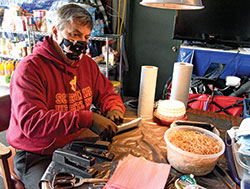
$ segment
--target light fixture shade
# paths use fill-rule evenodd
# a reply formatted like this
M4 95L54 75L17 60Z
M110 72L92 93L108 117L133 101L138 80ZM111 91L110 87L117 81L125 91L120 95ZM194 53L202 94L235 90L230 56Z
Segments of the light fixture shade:
M142 0L140 3L141 5L158 8L167 9L184 10L188 10L203 9L204 7L201 0Z

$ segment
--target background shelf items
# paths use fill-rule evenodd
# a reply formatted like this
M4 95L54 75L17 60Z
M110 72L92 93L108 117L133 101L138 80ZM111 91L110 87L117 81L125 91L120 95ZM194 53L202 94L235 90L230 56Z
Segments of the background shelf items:
M89 40L101 41L105 41L106 45L105 46L105 51L103 55L104 57L105 64L106 65L104 65L98 64L100 69L105 75L107 78L111 80L110 76L109 71L114 69L114 68L118 66L116 64L120 65L119 66L118 71L118 79L117 79L120 84L119 89L119 93L121 96L122 90L122 73L122 56L123 48L122 50L123 42L123 35L111 34L103 34L105 35L97 36L91 36ZM112 40L116 40L117 44L119 44L119 47L117 47L117 49L119 48L119 61L118 63L112 63L113 61L111 55L111 50L110 43ZM105 68L103 67L105 66ZM105 69L105 71L103 70ZM119 40L119 43L118 42Z
M37 42L42 40L44 36L51 34L47 32L31 31L11 31L3 29L0 29L1 38L0 39L0 46L2 46L0 53L1 63L6 60L13 59L16 61L21 59L31 53L33 47ZM121 93L122 75L122 55L123 49L122 51L123 36L114 34L105 34L100 36L91 36L89 40L98 41L104 41L106 44L104 48L105 50L103 55L105 64L98 64L101 71L107 78L111 80L109 72L115 70L119 70L114 74L118 76L118 82L120 82L119 93ZM119 56L119 62L114 62L114 56L111 52L110 42L116 40L120 44L119 51L120 49ZM5 84L0 83L1 86Z
M19 62L19 60L14 60L10 59L8 60L4 60L0 61L0 85L5 86L9 86L10 81L11 77L14 72L15 69Z
M36 7L34 7L28 11L27 9L21 6L10 6L9 8L3 9L3 13L1 14L0 27L0 46L3 46L5 48L0 48L0 61L11 59L19 60L28 55L32 52L32 49L37 42L43 40L44 36L50 35L52 24L52 19L55 15L57 8L53 7L41 9L32 9ZM105 32L110 33L111 30L107 30L107 26L106 21L98 11L96 11L97 7L92 5L83 3L77 2L81 6L85 8L91 15L93 20L94 27L91 33L90 42L95 41L94 43L103 44L101 41L105 42L105 46L102 49L102 53L100 54L100 48L98 54L93 54L90 46L88 55L94 59L97 62L94 58L99 55L102 58L101 63L105 64L98 64L101 71L109 80L114 80L117 87L117 82L122 83L122 43L123 37L118 32L118 35L114 34L104 34ZM121 86L118 88L121 89Z
M14 59L20 59L25 56L26 56L31 53L32 49L32 45L30 39L30 32L11 31L2 29L0 29L0 56L5 59L9 58Z
M119 57L119 76L118 80L122 85L122 56L123 48L122 50L123 37L122 35L110 34L105 34L101 36L90 37L90 39L89 40L104 41L106 42L106 55L104 55L106 64L106 77L109 78L109 70L110 64L109 66L110 58L110 45L109 45L111 40L116 40L120 42L119 53L120 53Z

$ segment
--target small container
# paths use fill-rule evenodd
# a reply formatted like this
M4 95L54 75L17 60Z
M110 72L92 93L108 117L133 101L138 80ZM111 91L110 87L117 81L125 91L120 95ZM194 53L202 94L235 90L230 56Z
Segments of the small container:
M243 179L243 175L245 175L250 174L250 158L249 156L238 152L238 151L240 147L240 145L233 140L232 146L232 150L234 162L235 166L238 176L241 180Z
M175 187L178 189L182 189L188 187L190 185L196 185L197 183L195 179L194 180L194 175L190 174L191 175L182 175L180 178L176 179L175 183Z
M167 147L167 157L168 161L171 165L174 168L180 172L186 174L192 174L196 176L202 176L207 174L211 172L214 168L216 164L219 157L223 154L225 149L225 145L222 139L218 136L212 132L205 129L193 126L177 126L179 127L175 127L168 129L165 133L164 137ZM220 147L220 151L218 153L214 154L206 155L191 153L180 149L175 146L168 140L168 136L174 132L177 131L181 131L179 130L190 131L196 131L201 133L216 140L218 143Z

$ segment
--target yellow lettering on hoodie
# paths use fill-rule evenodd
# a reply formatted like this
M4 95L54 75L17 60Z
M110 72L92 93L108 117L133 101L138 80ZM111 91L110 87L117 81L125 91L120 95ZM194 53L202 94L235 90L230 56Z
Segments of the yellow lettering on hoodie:
M65 93L57 93L55 97L56 99L55 103L56 101L56 104L67 104L67 100L66 95Z
M67 93L69 94L61 93L57 93L55 97L56 98L55 103L56 103L55 108L56 110L65 111L70 111L81 110L86 109L86 108L91 106L92 102L92 92L90 87L89 86L85 88L84 88L81 90L76 91L73 93Z
M83 99L82 96L82 94L80 90L76 91L75 94L76 96L75 97L77 101L79 101Z
M70 93L68 94L68 98L69 104L70 104L74 103L76 100L75 95L76 97L75 93Z
M92 96L92 92L90 87L89 86L87 87L82 89L82 91L84 99L85 99Z
M85 109L85 107L82 101L78 101L80 102L75 102L74 104L70 104L69 106L69 110L72 111Z
M55 105L55 108L56 110L65 112L68 111L68 106L66 105Z

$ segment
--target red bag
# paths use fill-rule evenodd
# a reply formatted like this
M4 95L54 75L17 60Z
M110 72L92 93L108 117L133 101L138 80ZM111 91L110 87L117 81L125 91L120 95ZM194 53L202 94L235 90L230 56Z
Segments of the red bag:
M235 97L227 96L215 96L217 95L212 96L208 94L189 94L188 103L188 107L190 107L194 109L196 109L213 112L219 113L236 116L241 116L241 115L243 112L243 100L244 98Z
M243 104L243 100L244 98L228 96L212 95L214 96L207 94L201 94L197 93L193 94L190 93L188 99L187 106L193 109L195 109L212 112L236 116L242 116L244 107ZM164 94L163 99L170 99L172 82L170 78L167 82L167 84L164 89Z

